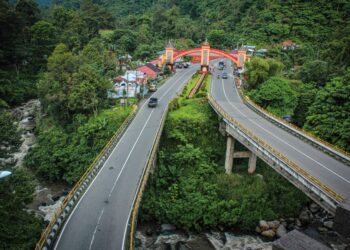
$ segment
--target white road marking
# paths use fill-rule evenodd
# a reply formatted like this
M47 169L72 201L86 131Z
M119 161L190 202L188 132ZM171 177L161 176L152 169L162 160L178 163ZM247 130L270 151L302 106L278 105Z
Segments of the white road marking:
M293 146L283 140L272 133L271 132L260 125L253 120L248 117L236 107L231 103L226 93L225 88L223 82L222 83L223 90L225 97L230 105L240 113L247 119L277 139L283 143L294 149L294 150L308 158L316 163L325 169L334 174L341 179L346 182L350 184L350 181L338 174L332 170L328 168L316 160L309 156L305 154ZM236 88L234 87L238 96L240 96L239 95Z
M126 249L124 248L126 235L128 226L129 220L132 210L133 209L130 209L128 217L128 221L127 219L126 224L124 228L124 232L123 236L122 247L121 249ZM131 204L134 204L136 197L136 193L134 196L133 203ZM139 187L141 183L141 181L138 186L138 189ZM163 95L160 99L161 99L165 96ZM181 87L181 86L177 89L179 90ZM153 144L154 142L156 138L154 138ZM150 150L149 154L150 156L151 151ZM182 78L183 76L178 79L178 80ZM143 172L143 174L145 170L144 168ZM186 76L185 74L184 76ZM149 160L149 156L148 157Z
M100 221L104 212L104 208L103 208L100 213L97 223L97 224L94 231L90 244L89 249L90 250L92 249L93 242L95 237L95 235L97 231L97 229L100 223Z
M107 159L104 164L98 172L97 174L84 193L75 206L73 210L70 214L67 220L64 224L62 231L60 233L55 245L54 250L57 250L57 248L68 223L72 217L79 205L84 198L86 194L87 194L89 190L93 185L93 184L102 171L105 167L107 162L108 162L110 157L112 156L114 152L117 148L119 144L123 141L124 137L124 135L123 135ZM175 80L174 82L166 92L167 93L172 87L176 83L184 76L187 76L185 75L182 76L178 78L180 79ZM141 107L139 112L143 109L147 102L145 102ZM130 126L129 125L124 134L128 133L127 132L130 128ZM159 90L167 84L163 84L158 90L159 93ZM173 78L172 78L168 80L170 81L175 79ZM157 93L157 92L153 94L152 93L151 97Z

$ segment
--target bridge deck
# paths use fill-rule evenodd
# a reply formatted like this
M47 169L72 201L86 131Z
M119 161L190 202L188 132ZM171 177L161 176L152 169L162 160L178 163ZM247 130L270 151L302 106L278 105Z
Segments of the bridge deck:
M159 106L153 109L147 107L147 105L143 105L134 119L102 168L73 211L65 225L56 243L55 248L65 250L69 249L76 250L80 249L83 250L94 249L98 250L111 249L123 249L127 235L128 218L129 218L134 198L137 191L140 179L147 162L156 134L161 122L161 118L165 110L167 104L176 94L186 81L187 82L198 67L192 66L191 68L180 71L171 78L153 95L159 99Z
M309 144L294 136L265 119L246 106L241 99L234 84L232 75L227 79L217 79L214 73L211 92L212 96L225 111L246 128L272 146L319 180L323 183L327 185L336 192L345 198L350 196L350 167L349 167L317 149Z

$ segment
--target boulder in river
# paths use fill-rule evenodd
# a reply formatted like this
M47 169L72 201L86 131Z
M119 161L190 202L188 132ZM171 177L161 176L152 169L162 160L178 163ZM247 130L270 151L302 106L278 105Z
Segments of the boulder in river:
M309 224L311 221L310 211L306 210L305 210L301 212L299 216L299 218L302 224L305 225Z
M267 223L270 229L277 229L279 227L280 223L278 220L273 220L275 221L268 221Z
M268 237L266 238L271 238L275 237L276 234L274 230L270 229L265 231L264 231L260 234L263 236Z
M287 231L284 225L282 223L277 229L276 233L277 237L281 237L285 235L286 233L287 235Z
M333 226L334 222L332 221L325 221L323 224L323 226L329 229L333 229Z
M260 220L259 222L259 226L261 230L261 231L265 231L269 229L269 227L268 223L264 220Z
M175 231L176 229L177 228L173 225L169 224L162 224L161 226L160 233L162 234L171 233Z
M315 203L311 203L309 207L309 208L312 213L317 213L319 211L320 207L320 206Z

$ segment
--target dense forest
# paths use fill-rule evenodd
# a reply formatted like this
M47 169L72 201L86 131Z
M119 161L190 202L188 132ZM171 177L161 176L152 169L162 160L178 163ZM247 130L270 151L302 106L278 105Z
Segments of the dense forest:
M180 50L200 45L207 38L212 47L230 50L245 43L269 50L266 56L253 58L246 68L245 77L245 91L250 98L271 112L282 117L288 115L292 117L293 123L350 152L350 2L341 0L329 1L324 0L314 1L288 0L283 2L275 0L219 0L215 1L167 0L0 0L0 122L1 138L0 157L4 158L16 151L21 143L20 136L10 112L12 108L34 98L40 98L43 114L37 121L38 144L25 159L25 169L14 169L12 164L2 164L0 169L12 169L12 177L0 181L0 214L3 219L0 228L0 249L31 249L38 237L43 223L24 210L26 204L30 202L33 196L36 179L74 183L107 140L131 110L117 107L106 99L106 90L111 87L111 79L119 73L116 69L117 58L129 54L134 58L130 68L139 63L155 58L158 51L162 50L170 38ZM281 43L289 39L298 46L283 50ZM196 226L184 220L183 225L189 228ZM86 156L82 161L80 155Z

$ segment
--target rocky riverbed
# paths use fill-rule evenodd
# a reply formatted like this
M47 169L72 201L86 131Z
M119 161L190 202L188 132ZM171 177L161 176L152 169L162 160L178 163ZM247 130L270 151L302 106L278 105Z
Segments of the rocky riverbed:
M272 242L265 241L257 235L243 235L238 233L214 231L209 231L197 234L191 233L187 233L181 230L177 230L174 226L167 224L163 224L157 230L151 229L155 227L148 225L141 225L135 235L135 249L144 250L142 249L171 250L181 250L194 249L209 250L249 249L272 250Z
M37 120L40 118L41 112L41 104L39 100L35 99L27 102L22 105L15 108L11 111L17 121L17 125L21 132L22 142L19 150L6 159L1 159L1 164L13 164L15 168L19 168L23 167L23 161L25 157L32 148L35 147L36 140L35 129L37 124ZM43 218L47 223L51 219L57 207L59 207L66 194L68 193L69 189L66 184L55 184L37 181L38 185L36 187L33 202L27 205L27 210L35 212L37 216Z
M263 250L272 249L273 241L293 230L296 229L317 240L331 249L340 250L348 250L350 246L348 242L333 231L333 221L334 217L321 208L317 204L313 203L309 207L304 207L297 218L287 218L269 221L264 220L260 220L256 228L256 232L249 235L236 231L226 231L220 230L203 232L198 234L189 233L178 229L175 226L167 224L158 225L148 224L139 224L135 237L135 244L137 249L178 250L194 249L223 250L237 249L248 250L260 249Z

